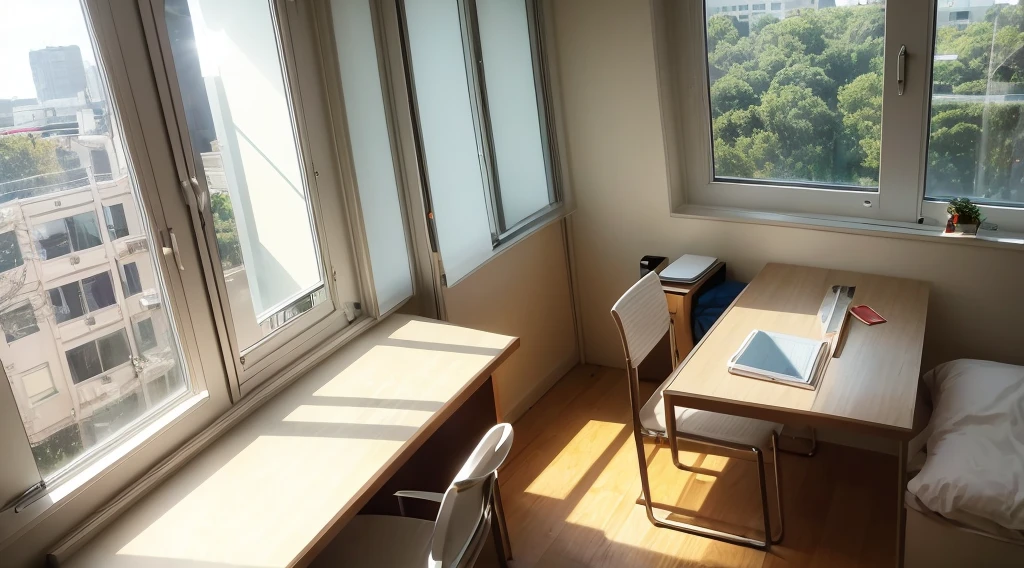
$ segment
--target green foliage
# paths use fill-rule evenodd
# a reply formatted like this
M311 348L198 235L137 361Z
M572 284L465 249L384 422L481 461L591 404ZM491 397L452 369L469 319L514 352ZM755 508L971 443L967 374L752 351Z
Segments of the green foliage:
M222 267L226 270L243 264L237 227L230 198L227 193L215 193L210 195L211 209Z
M947 207L947 213L952 216L957 216L957 224L979 224L983 222L984 218L979 207L973 203L968 198L963 197L952 199Z
M57 146L55 142L30 135L7 135L0 137L0 183L18 180L38 175L62 171L57 158Z
M781 20L768 16L752 21L748 31L726 15L709 18L708 57L716 176L806 181L877 186L881 157L881 120L884 61L883 53L885 12L881 3L805 10ZM1017 5L996 4L984 20L965 27L941 26L936 31L936 54L951 56L935 63L927 174L929 195L968 196L1005 201L1024 201L1024 167L1019 149L1024 147L1024 103L971 100L971 95L1024 93L1024 3Z

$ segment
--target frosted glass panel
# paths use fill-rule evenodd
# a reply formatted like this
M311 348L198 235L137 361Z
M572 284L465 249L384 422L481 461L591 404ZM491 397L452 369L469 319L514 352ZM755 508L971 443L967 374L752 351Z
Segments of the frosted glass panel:
M509 228L551 203L541 131L541 126L525 0L477 0L477 14L486 89L500 196L505 228Z
M384 104L369 0L331 0L333 20L347 121L363 218L368 241L373 278L380 313L385 313L412 295L412 278L410 272L409 255Z
M405 5L415 93L424 154L438 237L449 287L492 256L492 246L469 89L458 8L456 0L406 0Z

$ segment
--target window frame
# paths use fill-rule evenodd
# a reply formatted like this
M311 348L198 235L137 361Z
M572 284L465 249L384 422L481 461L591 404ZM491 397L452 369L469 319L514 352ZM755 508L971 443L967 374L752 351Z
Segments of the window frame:
M13 307L0 312L0 322L6 316L20 310L27 308L32 315L33 319L33 325L36 329L33 331L12 339L5 326L0 323L0 331L4 332L6 343L11 344L17 341L40 331L39 323L39 319L36 315L35 311L36 309L31 302L26 300Z
M496 249L543 224L559 211L563 204L563 194L560 182L556 135L553 120L550 80L545 62L545 40L542 30L542 9L538 0L522 0L525 6L538 111L538 119L548 193L548 204L523 219L511 224L507 224L502 203L501 186L498 172L493 130L491 124L488 91L478 17L477 0L458 0L463 33L467 75L471 85L471 103L478 143L482 151L483 182L491 230L492 248Z
M5 447L5 469L0 478L0 489L6 502L0 510L0 548L13 554L41 554L41 550L6 548L29 532L34 543L58 541L88 514L116 496L123 488L164 459L169 453L197 435L230 407L230 395L213 328L213 316L201 274L198 251L186 239L177 241L176 256L153 254L154 269L158 272L169 325L176 331L180 361L189 378L186 389L127 426L121 433L86 451L72 463L48 476L45 486L37 469L11 389L0 389L0 446ZM151 241L150 249L171 251L172 227L188 226L189 218L173 180L165 175L172 156L160 115L153 63L148 59L137 7L133 0L81 0L82 13L107 90L109 103L118 126L131 180L133 199L137 199L144 230ZM96 216L101 245L106 244Z
M653 13L660 98L669 165L670 205L673 214L705 216L710 209L725 217L764 214L765 221L783 214L797 221L804 217L839 226L852 223L870 230L926 230L933 234L946 223L945 202L925 197L925 172L929 132L932 62L934 47L936 2L932 0L886 1L881 150L878 192L870 192L812 183L752 182L715 178L713 167L705 2L683 3L655 0ZM1024 209L979 204L989 221L999 225L1000 230L1024 231ZM897 55L904 44L907 50L904 93L899 95L896 79L898 60Z
M146 22L151 58L158 59L167 79L160 84L165 106L165 119L171 132L182 191L195 217L196 235L200 241L210 296L217 299L217 323L225 348L224 359L230 368L231 389L235 398L241 398L292 364L318 344L340 333L352 333L360 320L372 314L354 312L350 303L338 296L339 270L357 292L359 305L373 298L369 288L367 252L363 243L354 234L363 227L354 221L348 196L350 190L341 180L342 165L338 161L324 90L325 65L312 33L312 14L310 6L286 0L264 0L269 7L303 182L305 187L323 279L331 303L322 303L292 319L252 346L240 350L234 326L223 273L219 268L219 254L210 211L207 179L195 161L163 12L161 0L149 0ZM320 285L275 308L275 314L303 301Z

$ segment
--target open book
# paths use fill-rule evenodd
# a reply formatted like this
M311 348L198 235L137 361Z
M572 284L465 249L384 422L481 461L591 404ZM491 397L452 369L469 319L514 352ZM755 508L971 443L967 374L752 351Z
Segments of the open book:
M785 334L755 330L746 339L727 364L730 373L758 379L778 382L808 389L814 389L821 370L827 358L829 342L818 339L811 339Z

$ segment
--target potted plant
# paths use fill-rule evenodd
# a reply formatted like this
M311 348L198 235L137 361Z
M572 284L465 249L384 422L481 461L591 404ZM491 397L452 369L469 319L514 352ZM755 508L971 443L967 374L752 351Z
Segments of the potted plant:
M981 224L984 220L980 208L965 197L958 197L950 201L947 208L947 213L950 215L949 222L953 227L955 232L967 235L976 235Z

